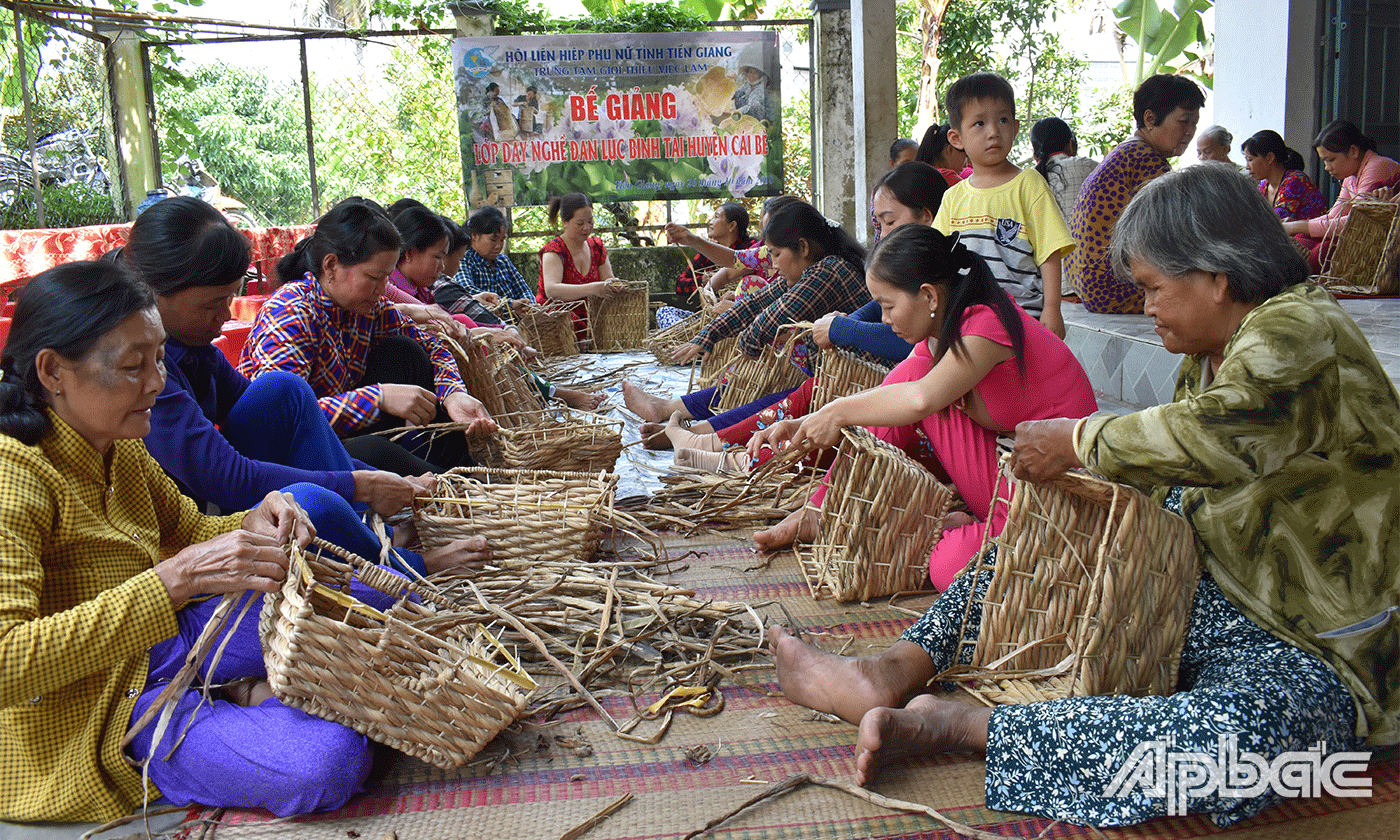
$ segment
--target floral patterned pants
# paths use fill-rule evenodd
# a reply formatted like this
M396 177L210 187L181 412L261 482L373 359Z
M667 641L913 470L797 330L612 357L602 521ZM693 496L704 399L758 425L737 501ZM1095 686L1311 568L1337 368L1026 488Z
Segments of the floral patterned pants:
M1237 734L1238 753L1252 752L1271 760L1287 751L1305 751L1324 741L1328 752L1358 749L1356 703L1342 682L1323 661L1260 628L1225 598L1210 574L1203 574L1195 594L1181 661L1177 693L1170 696L1110 696L1084 697L996 707L990 718L986 759L986 804L991 809L1029 813L1075 823L1105 826L1137 823L1167 814L1167 800L1134 785L1122 796L1104 795L1139 745L1149 741L1168 741L1175 751L1217 754L1221 735ZM972 592L971 575L961 575L902 637L925 648L940 672L954 663L967 600L981 600L991 575L982 574L980 592ZM1188 798L1186 811L1208 815L1220 827L1246 820L1280 798L1269 788L1251 799L1216 795ZM980 611L972 610L965 637L975 640L980 624Z

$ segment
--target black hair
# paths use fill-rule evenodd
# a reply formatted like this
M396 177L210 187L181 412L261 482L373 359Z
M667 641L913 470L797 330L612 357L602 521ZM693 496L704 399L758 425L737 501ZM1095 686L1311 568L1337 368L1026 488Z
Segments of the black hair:
M247 271L252 256L248 240L234 228L218 210L206 202L191 196L176 196L158 202L139 215L132 225L127 243L121 251L121 259L160 296L168 296L189 288L226 286L241 279Z
M419 200L407 197L396 200L385 209L386 214L392 219L396 218L399 214L410 208L420 208L427 211L429 208Z
M379 253L390 250L399 251L402 240L396 227L378 204L367 199L353 197L340 202L319 219L312 234L299 242L292 251L280 259L276 268L278 276L283 282L298 280L308 272L319 278L325 257L333 253L342 265L348 267L364 263Z
M770 216L778 209L786 205L798 201L802 201L799 197L789 194L780 194L782 195L773 196L765 200L762 206L762 214L766 214Z
M1161 124L1169 114L1177 108L1190 109L1203 107L1205 103L1204 94L1198 84L1186 77L1169 74L1157 74L1143 81L1136 90L1133 97L1133 112L1137 128L1146 128L1145 113L1150 110L1154 115L1157 125Z
M1015 113L1015 96L1013 88L1005 78L995 73L982 71L970 74L959 79L949 86L945 94L945 111L948 116L948 123L952 128L960 130L964 107L971 101L982 99L1002 101L1011 106L1013 117Z
M809 249L808 256L814 263L826 257L832 256L847 260L859 270L864 268L865 250L844 229L828 220L810 204L799 199L785 204L770 212L768 223L763 232L763 239L770 245L799 251L803 240L807 241Z
M1313 145L1335 153L1344 153L1352 146L1358 147L1363 152L1376 150L1377 144L1375 140L1362 132L1355 124L1343 119L1337 119L1324 126L1315 139Z
M473 212L466 222L465 229L470 236L494 234L507 228L507 221L505 216L496 206L484 206Z
M450 232L443 217L425 208L409 207L395 216L391 216L394 227L398 230L401 238L400 252L401 256L411 248L421 250L425 250L446 239L450 241Z
M1264 129L1241 142L1241 151L1254 157L1261 157L1268 154L1273 154L1277 162L1287 171L1304 169L1305 162L1300 153L1287 146L1282 137L1274 130Z
M917 149L919 144L915 141L909 138L899 138L892 143L889 152L889 161L896 161L904 151L911 148Z
M868 273L911 295L916 294L925 283L944 287L946 291L939 307L942 320L933 356L936 362L950 349L956 357L964 357L965 347L962 341L961 324L964 312L971 306L982 304L991 308L1008 333L1021 375L1025 375L1025 333L1016 306L998 284L985 260L964 245L957 234L945 235L933 227L919 225L901 225L878 243L870 258Z
M743 206L735 202L726 202L719 207L718 211L726 221L736 225L736 231L740 240L747 239L750 220L748 212Z
M945 151L950 145L948 137L949 125L945 123L929 126L921 140L915 160L932 166L937 167Z
M50 348L64 358L75 362L83 359L104 336L133 314L156 306L153 290L121 262L104 260L67 263L50 268L30 280L21 291L0 365L0 431L33 447L52 429L51 421L44 410L49 397L36 372L36 358L40 351Z
M448 243L447 252L450 253L469 246L471 240L465 230L452 219L444 215L439 215L439 219L444 225L448 233Z
M1076 141L1073 131L1065 121L1057 117L1048 117L1035 122L1030 134L1033 154L1037 162L1036 170L1049 181L1049 164L1051 155L1065 151Z
M936 215L948 186L945 178L933 166L917 161L911 161L900 165L888 171L876 185L875 192L884 187L901 204L913 210L925 209L932 215Z
M548 204L548 220L551 225L568 222L578 210L594 205L592 199L585 194L575 192L551 198Z

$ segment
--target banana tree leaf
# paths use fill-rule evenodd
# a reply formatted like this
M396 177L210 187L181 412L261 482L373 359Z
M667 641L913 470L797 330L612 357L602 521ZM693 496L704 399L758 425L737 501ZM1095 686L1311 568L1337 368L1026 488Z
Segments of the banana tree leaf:
M1162 12L1156 0L1122 0L1114 9L1118 27L1141 46L1157 37L1162 27Z
M1199 13L1195 6L1200 5L1209 6L1208 0L1192 0L1192 8L1187 11L1186 15L1177 21L1166 37L1155 43L1149 51L1153 53L1154 57L1146 75L1152 75L1160 71L1163 66L1181 56L1187 47L1204 40L1205 36L1204 25Z

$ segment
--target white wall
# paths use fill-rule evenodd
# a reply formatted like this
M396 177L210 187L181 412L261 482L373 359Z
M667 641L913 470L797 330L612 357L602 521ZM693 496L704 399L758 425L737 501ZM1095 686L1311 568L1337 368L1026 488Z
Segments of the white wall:
M1232 158L1240 162L1239 143L1255 132L1267 128L1280 132L1290 146L1309 159L1311 141L1315 133L1317 86L1320 82L1316 56L1317 0L1218 0L1215 6L1215 76L1213 102L1213 122L1222 125L1234 135Z

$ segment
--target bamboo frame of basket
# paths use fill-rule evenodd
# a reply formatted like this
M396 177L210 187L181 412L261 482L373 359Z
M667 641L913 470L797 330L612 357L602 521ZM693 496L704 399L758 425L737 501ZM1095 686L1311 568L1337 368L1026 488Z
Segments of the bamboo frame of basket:
M617 287L610 297L593 296L586 299L585 308L594 352L624 352L641 348L647 339L651 320L648 283L637 281L623 283L607 282Z
M528 304L515 310L516 324L529 344L545 356L572 356L580 353L573 325L574 303L553 302L546 305Z
M545 402L518 353L511 347L485 339L474 341L469 348L449 339L447 343L457 361L460 374L469 393L479 399L496 422L510 424L537 420L546 408Z
M695 380L695 385L699 387L707 387L716 383L727 370L739 355L737 337L729 337L716 342L711 350L706 353L701 361L698 374Z
M821 350L815 364L815 378L809 412L814 412L833 400L841 397L855 394L881 385L888 374L888 370L845 349L834 347Z
M612 475L536 470L505 470L474 467L454 469L438 475L434 495L424 500L414 515L418 538L425 549L438 548L460 538L485 536L494 562L551 560L558 561L587 561L597 553L606 529L616 521L613 508L617 477Z
M862 600L928 587L928 555L941 537L943 519L958 499L956 492L901 450L880 440L862 426L842 429L842 439L826 479L826 493L821 506L818 537L809 550L798 553L811 593L815 599ZM791 454L784 452L784 461L799 455L804 447L789 447Z
M1000 536L988 539L972 569L974 592L980 577L991 576L986 594L980 601L981 627L975 643L964 639L958 649L973 645L969 666L956 666L935 679L954 681L986 704L1020 703L1073 696L1169 694L1175 690L1178 666L1200 568L1193 532L1184 519L1159 507L1137 490L1082 473L1069 473L1044 485L1016 481L1009 503L998 494L993 504L1008 504L1007 522ZM995 562L988 562L987 546L995 546ZM974 607L971 600L963 622L965 628Z
M523 417L507 415L497 419L499 428L489 436L469 439L469 452L478 463L490 467L517 469L543 469L570 472L612 472L622 451L623 422L584 411L555 407Z
M1392 295L1400 291L1400 202L1359 199L1352 202L1351 208L1318 279L1323 286L1359 294Z
M716 413L739 407L769 394L798 387L809 375L792 360L792 349L806 331L795 330L781 347L769 345L762 348L757 357L751 358L736 351L735 359L723 376L724 387L720 390L711 407Z
M483 625L438 609L436 598L417 605L400 596L419 591L414 585L369 562L317 540L305 553L293 542L287 576L279 590L265 597L259 625L269 683L275 696L285 704L352 728L376 741L443 768L459 767L523 713L537 686L517 660ZM400 598L388 612L381 612L348 595L351 578Z
M644 348L654 355L658 363L665 365L673 364L671 354L677 347L690 341L698 335L713 317L707 310L702 310L666 328L652 331L643 344Z

